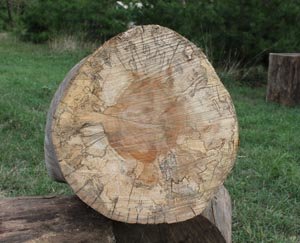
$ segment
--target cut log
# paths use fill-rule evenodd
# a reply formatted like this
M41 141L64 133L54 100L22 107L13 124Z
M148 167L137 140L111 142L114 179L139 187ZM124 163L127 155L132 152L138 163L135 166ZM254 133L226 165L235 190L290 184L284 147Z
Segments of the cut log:
M48 116L45 144L46 162L50 175L60 181L66 181L83 201L106 217L123 222L148 224L169 223L183 221L199 215L206 207L219 186L223 183L234 163L238 142L238 133L236 115L230 96L202 51L186 39L170 29L154 25L136 27L113 38L72 69L59 88L53 100Z
M0 199L0 242L84 242L102 242L104 243L115 242L113 233L111 220L103 217L80 201L76 196L63 196L59 197L51 196L49 197L27 197Z
M267 97L267 101L276 102L288 106L292 106L300 104L300 53L270 53L269 58L268 78Z
M105 242L130 243L134 242L149 243L170 242L174 243L185 242L193 242L212 243L225 242L230 243L231 227L231 205L229 196L225 188L221 186L219 191L213 198L209 207L205 210L206 214L200 215L188 221L172 224L145 225L135 224L128 224L110 220L102 216L82 202L75 196L47 197L29 197L5 199L0 199L0 242L91 242ZM220 224L211 223L218 221Z

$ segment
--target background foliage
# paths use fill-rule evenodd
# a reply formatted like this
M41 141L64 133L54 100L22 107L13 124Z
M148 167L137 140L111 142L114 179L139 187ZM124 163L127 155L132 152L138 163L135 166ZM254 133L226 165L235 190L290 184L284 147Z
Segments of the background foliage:
M272 52L300 52L300 29L298 25L300 21L300 0L287 1L275 0L176 0L128 0L121 2L128 7L123 7L114 0L59 0L7 0L0 3L0 30L13 28L21 39L36 42L44 42L54 38L58 35L74 35L87 40L98 41L102 42L118 33L127 29L130 22L137 24L158 24L172 28L205 49L211 60L221 64L228 62L228 58L238 60L247 64L266 63L267 53ZM7 9L9 5L13 19L9 19Z

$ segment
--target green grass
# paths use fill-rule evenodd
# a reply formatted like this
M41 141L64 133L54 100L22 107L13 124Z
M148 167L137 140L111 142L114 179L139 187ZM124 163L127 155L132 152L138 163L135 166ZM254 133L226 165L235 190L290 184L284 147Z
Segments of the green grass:
M0 179L1 183L0 188L0 195L6 196L29 195L38 195L54 193L58 194L70 192L66 185L53 182L49 179L46 173L44 164L43 147L45 119L48 108L53 95L58 85L71 67L88 53L79 51L75 53L54 53L45 46L28 44L19 42L13 38L0 39Z
M255 88L244 86L235 81L226 80L225 84L232 96L238 114L240 131L240 147L236 164L231 174L226 182L226 186L231 194L233 206L233 236L234 242L300 242L300 128L300 108L289 108L265 102L265 87ZM0 196L16 196L72 193L67 185L53 182L48 178L44 164L43 148L44 130L46 114L52 97L58 85L71 67L87 54L84 50L71 53L56 53L50 50L45 46L22 43L10 38L0 40Z
M299 185L300 181L300 133L299 129L300 119L300 108L289 108L265 102L265 88L251 88L240 86L226 82L233 99L237 112L239 122L240 142L239 154L233 172L226 182L226 186L230 192L233 202L233 226L235 242L300 242L300 189Z

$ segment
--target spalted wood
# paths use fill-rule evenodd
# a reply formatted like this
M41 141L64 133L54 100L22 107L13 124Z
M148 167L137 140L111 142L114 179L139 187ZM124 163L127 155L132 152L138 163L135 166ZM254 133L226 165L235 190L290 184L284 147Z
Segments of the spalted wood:
M99 212L108 217L123 222L148 224L180 222L198 215L205 209L216 190L224 181L233 166L238 142L237 122L233 104L229 95L202 51L186 39L170 29L154 25L136 27L111 39L74 68L66 77L55 96L48 116L46 140L46 162L53 177L61 181L66 181L83 201Z
M83 59L83 60L73 67L60 85L53 98L47 116L47 121L45 135L44 147L45 155L45 159L47 170L50 176L51 177L55 180L59 182L66 182L64 176L61 171L56 154L54 146L52 140L51 132L52 128L52 123L56 110L56 109L64 94L64 91L68 88L68 84L69 86L71 80L83 63L85 59Z
M1 209L0 214L0 242L89 242L104 242L130 243L135 242L148 243L170 242L174 243L185 242L209 242L211 243L224 242L230 243L231 227L227 227L231 222L231 218L230 199L225 188L221 186L219 191L213 198L210 205L205 211L208 214L203 214L184 222L169 224L146 225L136 224L128 224L110 220L102 216L82 202L75 196L47 197L30 197L1 199L0 202ZM219 225L211 223L217 221L225 221Z
M170 224L145 225L137 224L125 224L117 221L113 221L113 229L117 242L129 243L134 242L152 243L154 242L158 243L163 242L177 243L197 242L205 243L212 242L216 243L219 242L231 242L231 213L232 215L231 206L231 201L228 193L225 187L221 186L210 202L207 208L198 216L183 222Z
M268 82L267 93L267 101L277 102L278 103L289 106L300 104L300 53L271 53L269 56Z

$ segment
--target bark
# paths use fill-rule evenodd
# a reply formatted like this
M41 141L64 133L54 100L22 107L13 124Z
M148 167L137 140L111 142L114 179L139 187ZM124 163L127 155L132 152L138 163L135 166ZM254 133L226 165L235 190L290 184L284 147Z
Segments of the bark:
M269 57L268 83L267 92L267 101L276 102L288 106L292 106L300 104L300 53L271 53Z
M151 25L135 27L113 38L72 69L60 86L52 102L46 127L45 150L46 163L50 176L59 181L66 181L83 201L105 216L115 220L130 223L152 224L180 222L197 216L205 209L219 186L223 183L234 163L238 142L238 133L236 115L230 96L220 81L204 54L193 44L175 32L159 26Z
M51 133L53 118L55 114L57 107L63 96L66 89L67 89L70 82L79 69L83 63L85 59L83 59L83 60L73 67L67 75L66 77L60 85L53 98L47 116L47 121L46 126L44 146L45 156L46 167L49 175L51 178L59 182L66 182L64 176L61 171L56 154L53 143Z
M205 213L187 221L173 224L144 225L134 224L128 224L110 220L99 214L82 202L75 196L45 197L26 197L2 199L0 201L1 210L0 213L0 242L7 242L104 242L130 243L135 242L147 243L169 242L175 243L178 242L211 242L215 243L220 242L231 242L231 216L230 199L227 190L222 186L211 202ZM219 222L217 225L211 222Z

